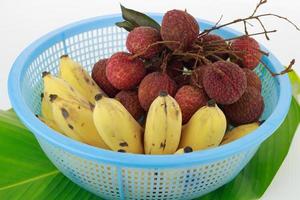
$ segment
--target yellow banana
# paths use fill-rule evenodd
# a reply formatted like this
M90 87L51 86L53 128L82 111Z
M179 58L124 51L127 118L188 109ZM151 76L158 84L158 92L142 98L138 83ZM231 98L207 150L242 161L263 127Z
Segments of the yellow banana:
M140 154L143 153L142 137L143 131L142 127L139 124L131 115L120 102L115 99L106 97L101 94L95 95L96 104L94 110L93 117L94 123L99 133L105 142L112 150L121 152L136 153Z
M176 151L175 154L181 154L193 152L193 149L191 147L187 146L188 147L181 148Z
M45 95L43 92L41 95L42 102L41 103L41 114L45 120L46 119L53 121L53 118L51 105L49 99Z
M40 120L54 130L63 134L64 134L63 132L56 123L56 122L52 120L41 116L37 116Z
M145 129L144 142L145 154L174 154L178 147L180 141L182 122L182 118L181 111L178 104L175 99L174 99L165 92L161 92L159 96L153 101L149 109L147 116Z
M91 105L90 104L86 98L80 94L80 93L64 80L51 75L49 72L43 72L44 90L44 97L45 101L44 106L46 111L49 107L49 105L47 105L47 101L50 101L49 96L51 94L55 94L59 96L61 98L71 101L75 101L87 106ZM42 104L42 108L43 110L43 106Z
M61 98L56 95L50 95L51 101L52 111L54 120L61 130L68 136L74 139L90 145L106 149L110 149L109 148L98 133L93 122L93 114L92 107L87 107L75 101L71 101Z
M67 82L71 85L82 95L86 98L92 103L94 104L95 100L94 98L96 94L100 94L98 93L104 94L104 93L98 86L91 77L85 69L78 63L71 59L68 55L63 55L65 56L61 56L60 63L60 78L64 79Z
M258 128L260 124L259 122L255 122L253 123L247 124L236 127L227 133L225 135L223 139L221 144L226 144L233 141L238 139L248 134Z
M226 130L226 119L224 114L218 107L212 99L208 104L208 105L200 108L192 117L186 125L183 130L180 145L181 149L183 147L190 146L194 151L208 148L218 146L221 142L223 137Z

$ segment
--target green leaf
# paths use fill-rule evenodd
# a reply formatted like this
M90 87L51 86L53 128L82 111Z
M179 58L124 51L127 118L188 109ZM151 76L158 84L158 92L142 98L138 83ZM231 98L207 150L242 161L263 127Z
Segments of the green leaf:
M122 16L124 19L135 26L147 26L152 27L160 31L160 26L155 20L148 16L140 12L130 9L127 8L122 5L119 6L121 6Z
M292 140L300 121L300 107L294 98L293 98L289 112L284 122L276 132L267 140L263 143L254 157L236 178L232 181L226 185L211 193L199 199L200 200L226 199L231 200L242 200L259 199L264 193L272 181L287 154Z
M129 32L135 28L136 27L138 26L134 25L128 21L124 21L122 22L117 22L116 25L121 28L123 28Z
M33 135L21 124L16 115L12 110L7 111L0 111L0 199L6 200L23 199L37 200L46 199L99 199L99 198L81 188L62 175L44 154Z
M288 74L292 85L293 96L295 97L298 102L299 105L300 103L300 79L298 75L293 71Z
M20 122L17 118L14 112L0 111L0 193L0 199L7 199L11 200L20 199L40 200L47 199L78 200L92 200L101 199L86 191L73 183L61 174L51 163L44 154L33 136ZM286 155L295 132L300 120L300 107L294 98L291 104L290 110L284 122L276 132L267 140L263 143L257 153L251 161L233 181L213 192L198 199L203 200L227 199L230 200L244 200L257 199L262 196L276 174Z

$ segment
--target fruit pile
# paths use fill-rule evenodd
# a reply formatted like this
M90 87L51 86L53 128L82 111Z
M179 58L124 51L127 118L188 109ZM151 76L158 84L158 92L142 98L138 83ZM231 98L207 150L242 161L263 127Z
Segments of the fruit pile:
M56 77L47 72L43 72L44 91L42 95L41 114L39 118L49 126L59 132L78 141L101 148L121 152L144 154L180 154L215 147L221 144L226 144L247 134L256 129L260 124L259 120L264 108L264 101L261 94L262 88L261 79L252 71L261 61L261 57L267 54L260 49L258 42L247 34L228 40L207 30L201 31L195 18L185 11L177 10L171 10L164 14L161 26L146 15L139 13L145 19L142 24L123 16L126 21L116 24L129 31L126 42L127 52L116 52L109 58L101 59L94 65L91 76L80 64L74 61L68 55L61 56L59 75ZM122 7L122 11L134 13L138 12ZM229 125L237 127L230 130Z

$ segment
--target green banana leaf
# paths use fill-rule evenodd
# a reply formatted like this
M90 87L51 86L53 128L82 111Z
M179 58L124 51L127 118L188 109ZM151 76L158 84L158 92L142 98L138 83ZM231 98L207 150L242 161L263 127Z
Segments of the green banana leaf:
M101 199L86 191L70 181L55 168L42 151L34 137L22 124L18 119L12 109L8 111L0 111L0 199L6 200L25 199L35 200L54 199L71 200L75 199L86 200ZM276 132L267 140L262 145L254 157L250 162L235 179L226 185L198 199L203 200L227 199L230 200L244 200L257 199L262 196L265 191L270 184L279 168L284 160L300 120L300 107L295 98L293 98L289 112L284 122ZM295 81L292 83L299 86L299 82Z

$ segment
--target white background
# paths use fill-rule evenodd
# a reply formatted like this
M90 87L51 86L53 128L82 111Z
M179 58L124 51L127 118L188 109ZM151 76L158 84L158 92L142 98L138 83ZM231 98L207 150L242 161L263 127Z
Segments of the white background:
M0 109L6 109L10 107L7 91L7 77L11 66L14 60L23 49L33 41L43 35L52 30L73 22L87 18L96 16L116 13L120 13L119 2L130 8L136 9L145 12L165 12L168 10L176 8L181 9L187 9L188 12L197 17L213 21L217 21L223 13L223 22L249 15L257 2L256 0L208 0L204 1L194 0L166 0L162 1L130 0L122 0L118 1L114 0L107 1L103 0L45 0L41 1L35 0L0 0ZM284 199L293 200L300 199L300 162L299 158L300 146L300 129L295 137L289 153L274 180L262 199L267 200L279 200ZM283 64L288 64L291 59L295 58L297 62L295 69L300 75L300 33L291 26L280 20L271 18L264 21L269 29L278 29L279 32L271 35L271 41L267 41L261 36L256 38L266 46L280 59ZM264 6L261 12L274 12L288 17L300 25L300 18L299 13L300 1L296 0L269 0L268 4ZM242 26L235 26L233 27L242 30ZM259 27L257 25L254 31L258 31Z

